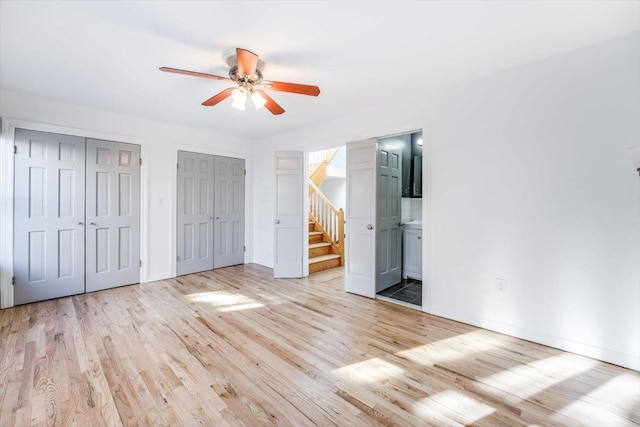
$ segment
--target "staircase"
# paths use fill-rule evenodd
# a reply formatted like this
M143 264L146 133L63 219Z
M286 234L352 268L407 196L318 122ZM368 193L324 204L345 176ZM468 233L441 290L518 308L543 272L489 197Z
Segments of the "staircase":
M333 242L328 242L325 233L316 229L318 224L313 220L309 220L309 274L343 265L342 257L334 247Z
M334 207L318 187L327 176L327 166L338 150L337 149L323 151L310 160L309 195L309 274L344 265L344 211Z

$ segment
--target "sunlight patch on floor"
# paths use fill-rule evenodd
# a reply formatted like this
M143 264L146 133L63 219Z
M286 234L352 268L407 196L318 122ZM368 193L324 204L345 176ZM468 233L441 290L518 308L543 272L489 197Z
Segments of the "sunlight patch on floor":
M417 415L425 419L429 418L435 413L444 415L459 422L463 422L466 425L476 422L494 413L496 409L463 393L453 390L447 390L417 401L414 405L414 409Z
M394 353L398 356L424 366L431 366L434 364L456 360L468 356L470 351L477 352L489 351L499 345L499 343L476 339L483 332L477 331L473 331L445 339L404 350Z
M185 295L185 297L188 301L198 303L205 303L216 308L218 312L225 312L249 309L263 307L264 305L256 301L241 294L236 294L225 291L213 291L211 292L207 292Z
M584 396L580 398L580 401L573 401L558 412L563 415L579 419L589 419L598 420L603 423L606 421L611 422L612 418L616 419L616 415L625 418L629 418L637 423L640 422L640 408L637 406L640 401L640 375L633 373L626 373L617 376L611 379ZM602 408L606 408L613 413L610 417L604 418ZM617 418L616 422L620 423L624 421ZM592 408L598 408L596 411ZM636 411L635 415L632 411Z
M480 379L480 387L491 391L491 387L499 389L523 399L533 396L564 381L576 376L596 366L598 362L587 358L569 357L565 354L538 360L525 364L521 364Z
M341 379L349 381L355 381L359 383L368 383L381 382L393 377L399 377L404 374L404 370L394 365L379 358L373 358L368 360L348 365L334 370L331 372Z

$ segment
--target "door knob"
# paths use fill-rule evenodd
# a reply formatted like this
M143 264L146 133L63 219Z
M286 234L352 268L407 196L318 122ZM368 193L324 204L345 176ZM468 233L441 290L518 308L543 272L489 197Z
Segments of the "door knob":
M421 240L421 236L418 236L417 239L420 240Z
M275 222L275 224L279 224L280 222L280 220L276 219Z
M217 215L215 219L218 220L221 218L218 216Z
M372 224L368 224L367 227L368 230L373 230L373 228L374 228Z
M85 225L84 222L78 222L78 225Z
M90 225L97 226L97 223L91 222L90 221Z

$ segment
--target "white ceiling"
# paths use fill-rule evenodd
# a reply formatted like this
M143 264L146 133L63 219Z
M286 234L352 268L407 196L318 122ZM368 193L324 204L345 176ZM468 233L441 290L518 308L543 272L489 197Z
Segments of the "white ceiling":
M83 105L253 139L325 122L337 116L385 102L417 88L426 91L640 30L640 2L587 1L547 2L436 2L237 2L70 2L1 0L0 5L0 87ZM287 110L283 116L273 116L265 110L240 112L230 107L230 100L213 108L199 105L229 83L159 72L158 67L167 66L225 75L224 53L239 46L254 51L267 61L266 79L319 85L322 93L316 98L277 92L270 93Z

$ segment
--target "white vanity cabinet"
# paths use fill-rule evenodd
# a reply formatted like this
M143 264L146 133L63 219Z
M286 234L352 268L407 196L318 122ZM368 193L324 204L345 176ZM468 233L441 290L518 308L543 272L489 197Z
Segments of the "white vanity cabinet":
M404 224L403 237L403 267L402 278L410 278L418 280L422 280L422 225L421 221L413 221Z

